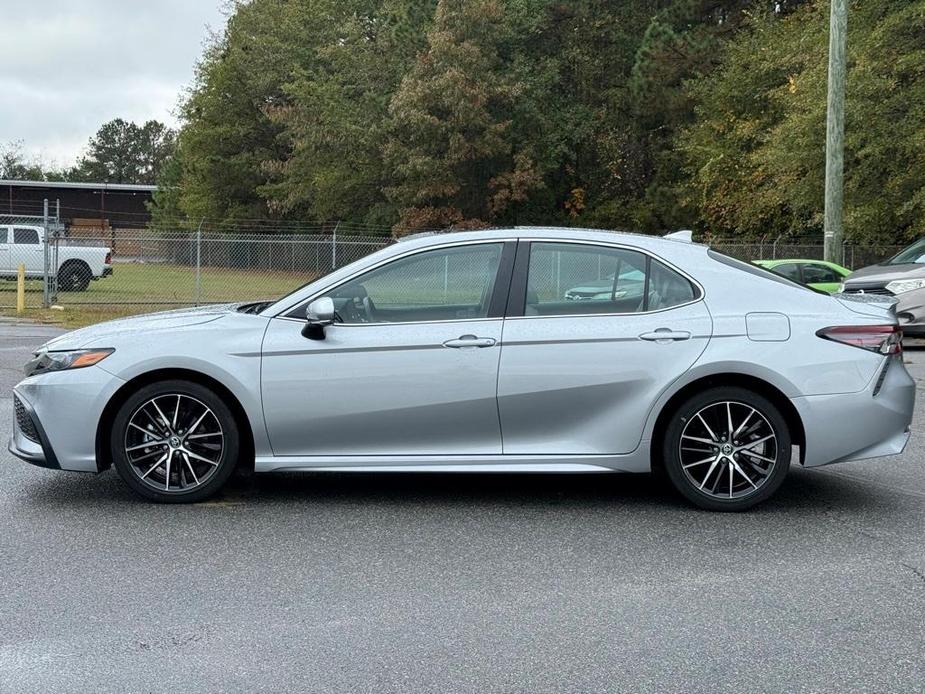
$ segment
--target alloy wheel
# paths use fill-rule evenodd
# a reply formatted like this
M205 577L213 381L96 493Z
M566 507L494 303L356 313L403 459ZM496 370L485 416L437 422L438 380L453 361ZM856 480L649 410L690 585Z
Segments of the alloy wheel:
M152 398L137 408L129 419L124 436L124 452L132 470L140 481L160 492L187 492L208 482L220 465L224 451L225 437L220 423L213 410L196 398L181 393L165 393Z
M742 402L728 400L707 405L686 420L680 439L679 452L681 467L686 478L699 492L718 499L735 499L753 495L767 482L778 463L780 455L777 434L766 416L754 407Z

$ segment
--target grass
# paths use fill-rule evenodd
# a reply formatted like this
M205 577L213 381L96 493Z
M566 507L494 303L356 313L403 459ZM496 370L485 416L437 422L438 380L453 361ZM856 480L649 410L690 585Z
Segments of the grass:
M26 281L26 318L71 327L79 327L110 319L202 303L217 303L277 298L314 278L314 274L257 269L251 270L205 267L201 271L201 290L198 302L194 267L157 264L126 263L114 265L114 275L92 282L86 292L60 292L56 309L42 309L42 282L37 280ZM0 280L0 314L15 315L16 282Z

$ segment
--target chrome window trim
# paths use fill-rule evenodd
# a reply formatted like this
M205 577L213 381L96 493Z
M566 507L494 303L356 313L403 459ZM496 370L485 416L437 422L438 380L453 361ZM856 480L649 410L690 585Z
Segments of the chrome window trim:
M665 312L688 306L704 301L706 293L702 284L694 278L674 264L648 250L637 246L593 240L534 238L520 238L521 242L538 243L546 243L600 246L638 252L659 262L691 282L700 294L690 301L664 308L647 311L592 313L579 313L526 316L505 316L505 320L543 319L556 318L592 318L651 315Z
M308 303L368 272L375 270L387 264L407 257L426 252L460 246L494 244L503 246L507 242L517 241L517 237L506 237L493 239L474 239L463 241L448 242L410 250L406 252L389 257L375 264L357 271L345 278L329 285L306 298L293 303L270 317L305 322L301 319L295 318L284 315L303 304ZM500 320L500 318L491 319L487 318L477 318L473 319L453 319L437 321L417 321L351 324L343 323L336 323L340 327L351 325L404 325L415 324L471 322L475 320Z

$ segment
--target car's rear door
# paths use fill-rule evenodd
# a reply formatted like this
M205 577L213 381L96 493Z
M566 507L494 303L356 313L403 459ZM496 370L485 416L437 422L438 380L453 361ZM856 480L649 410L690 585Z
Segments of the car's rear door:
M324 292L334 300L339 322L326 328L324 340L302 336L304 305L270 322L263 344L262 390L266 427L276 456L406 456L409 464L415 455L501 454L501 437L496 395L502 324L516 243L493 241L430 247L390 261Z
M694 363L706 347L712 332L712 321L702 299L702 289L678 270L640 250L616 245L566 241L520 241L504 331L498 390L504 454L623 454L638 447L646 418L656 398ZM635 276L644 273L645 283L615 283L610 292L588 300L569 299L572 287L587 286L607 277ZM639 273L626 273L626 267L634 267Z

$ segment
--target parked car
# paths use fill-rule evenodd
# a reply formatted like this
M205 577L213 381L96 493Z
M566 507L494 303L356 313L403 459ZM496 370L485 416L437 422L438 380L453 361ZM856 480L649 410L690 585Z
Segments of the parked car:
M613 272L598 280L592 279L579 286L572 287L565 292L565 299L579 301L617 299L633 296L641 299L644 292L645 274L644 268L638 268L628 265Z
M19 265L25 265L25 278L43 278L45 273L45 229L40 226L18 225L0 225L0 279L16 279ZM112 254L110 248L59 244L55 253L51 248L50 260L61 291L85 291L91 282L112 274Z
M898 254L878 264L862 268L852 273L844 282L842 290L846 295L859 295L893 297L896 304L896 312L905 336L920 338L925 337L925 237L909 246Z
M753 263L797 282L827 293L839 293L843 280L851 274L851 270L837 264L825 261L802 259L781 259L777 260L757 260Z
M52 468L96 472L113 465L129 487L146 498L162 502L199 501L219 491L238 464L258 471L625 472L664 471L681 494L704 509L741 510L767 499L780 487L790 467L793 445L805 467L901 453L908 441L916 387L901 358L900 328L888 302L823 295L775 274L683 240L585 230L521 228L426 236L394 244L276 300L174 311L109 322L68 333L43 345L26 367L27 377L14 388L15 424L9 450L30 463ZM645 272L643 299L606 294L579 302L566 296L568 289L614 273L625 263Z

